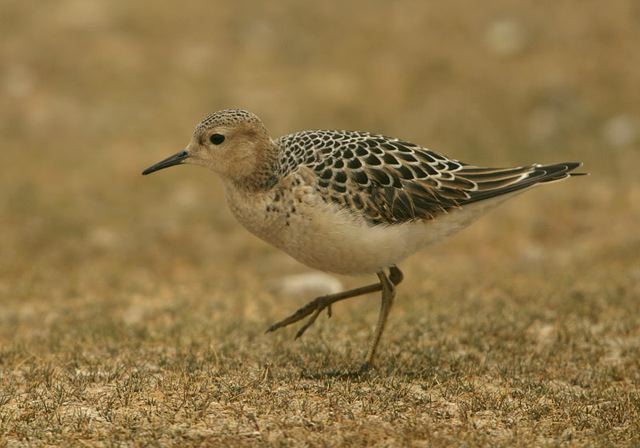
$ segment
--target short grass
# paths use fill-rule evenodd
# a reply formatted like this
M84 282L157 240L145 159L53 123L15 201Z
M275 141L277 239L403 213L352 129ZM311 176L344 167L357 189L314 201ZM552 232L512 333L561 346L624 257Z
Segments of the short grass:
M169 8L146 2L64 1L32 8L28 2L3 2L0 56L0 446L256 446L638 446L640 442L640 186L635 167L639 164L638 9L633 1L578 1L540 6L539 2L480 4L474 1L324 4L303 7L297 2L193 2ZM293 341L294 328L265 336L265 328L312 298L277 295L270 286L286 276L307 269L247 234L226 211L219 182L206 171L184 166L144 179L138 171L183 146L195 121L211 109L242 106L261 114L275 134L310 127L372 129L423 143L467 161L490 164L583 160L592 175L545 187L518 197L450 240L402 263L405 274L374 370L357 376L380 304L374 295L335 305L332 319L320 318L300 341ZM507 54L491 48L490 37L495 27L524 40ZM346 287L357 286L373 278L341 278Z

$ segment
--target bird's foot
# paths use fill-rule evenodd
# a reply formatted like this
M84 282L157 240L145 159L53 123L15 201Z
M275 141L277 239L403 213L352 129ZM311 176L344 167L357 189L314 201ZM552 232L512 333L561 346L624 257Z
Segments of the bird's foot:
M304 306L288 317L270 326L267 330L267 332L271 332L287 326L299 321L310 315L312 315L305 324L300 328L296 334L295 339L300 338L311 325L312 325L323 310L327 309L328 318L332 316L331 306L336 300L335 295L328 295L316 298Z
M372 365L369 361L365 361L361 366L359 370L355 372L358 374L364 374L368 372L372 369Z
M375 283L369 285L333 294L322 296L315 299L308 303L304 306L288 317L274 324L267 329L267 332L272 332L278 329L299 321L307 316L312 315L309 319L300 329L296 335L296 339L302 336L307 329L312 325L323 310L327 309L328 318L332 316L332 312L331 305L342 300L363 295L382 290L383 287L381 283Z

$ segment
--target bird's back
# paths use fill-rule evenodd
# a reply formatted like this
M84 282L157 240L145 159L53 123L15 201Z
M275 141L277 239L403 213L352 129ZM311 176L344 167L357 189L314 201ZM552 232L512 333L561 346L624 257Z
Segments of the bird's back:
M283 178L305 166L314 173L314 187L326 200L363 218L371 225L385 224L389 225L431 220L447 211L523 190L538 184L560 180L569 177L581 164L577 162L568 162L546 165L534 164L525 166L502 168L485 168L464 163L415 144L380 135L353 131L305 131L284 136L275 142L280 147L279 166L279 176Z

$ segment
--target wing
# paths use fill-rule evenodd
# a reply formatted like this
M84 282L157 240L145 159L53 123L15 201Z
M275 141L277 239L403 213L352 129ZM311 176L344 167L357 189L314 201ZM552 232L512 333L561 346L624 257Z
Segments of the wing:
M284 149L280 163L282 176L300 166L306 166L312 169L317 177L316 189L324 198L361 216L372 224L395 224L430 219L453 208L527 188L539 183L559 180L567 177L580 163L572 162L550 165L535 165L507 168L485 168L469 165L447 157L418 145L385 136L353 131L307 131L282 137L278 142Z

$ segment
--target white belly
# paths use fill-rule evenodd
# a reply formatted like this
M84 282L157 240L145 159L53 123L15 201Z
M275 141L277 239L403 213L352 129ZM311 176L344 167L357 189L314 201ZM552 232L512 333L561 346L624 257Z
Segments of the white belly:
M283 240L274 244L308 266L330 272L353 275L377 272L399 262L418 251L465 227L478 216L466 210L455 210L432 221L389 225L372 226L344 211L336 211L332 205L328 211L315 212L312 219L300 219L300 227L283 231ZM294 226L297 218L289 225Z
M249 198L227 188L227 197L230 208L238 220L252 233L287 253L299 261L313 268L334 273L354 275L377 272L400 261L423 248L467 226L483 213L492 204L482 203L451 211L429 221L390 225L371 226L361 219L331 204L327 204L314 198L312 194L303 195L302 200L291 198L280 202L282 206L274 210L270 207L273 203L273 194L253 195Z

